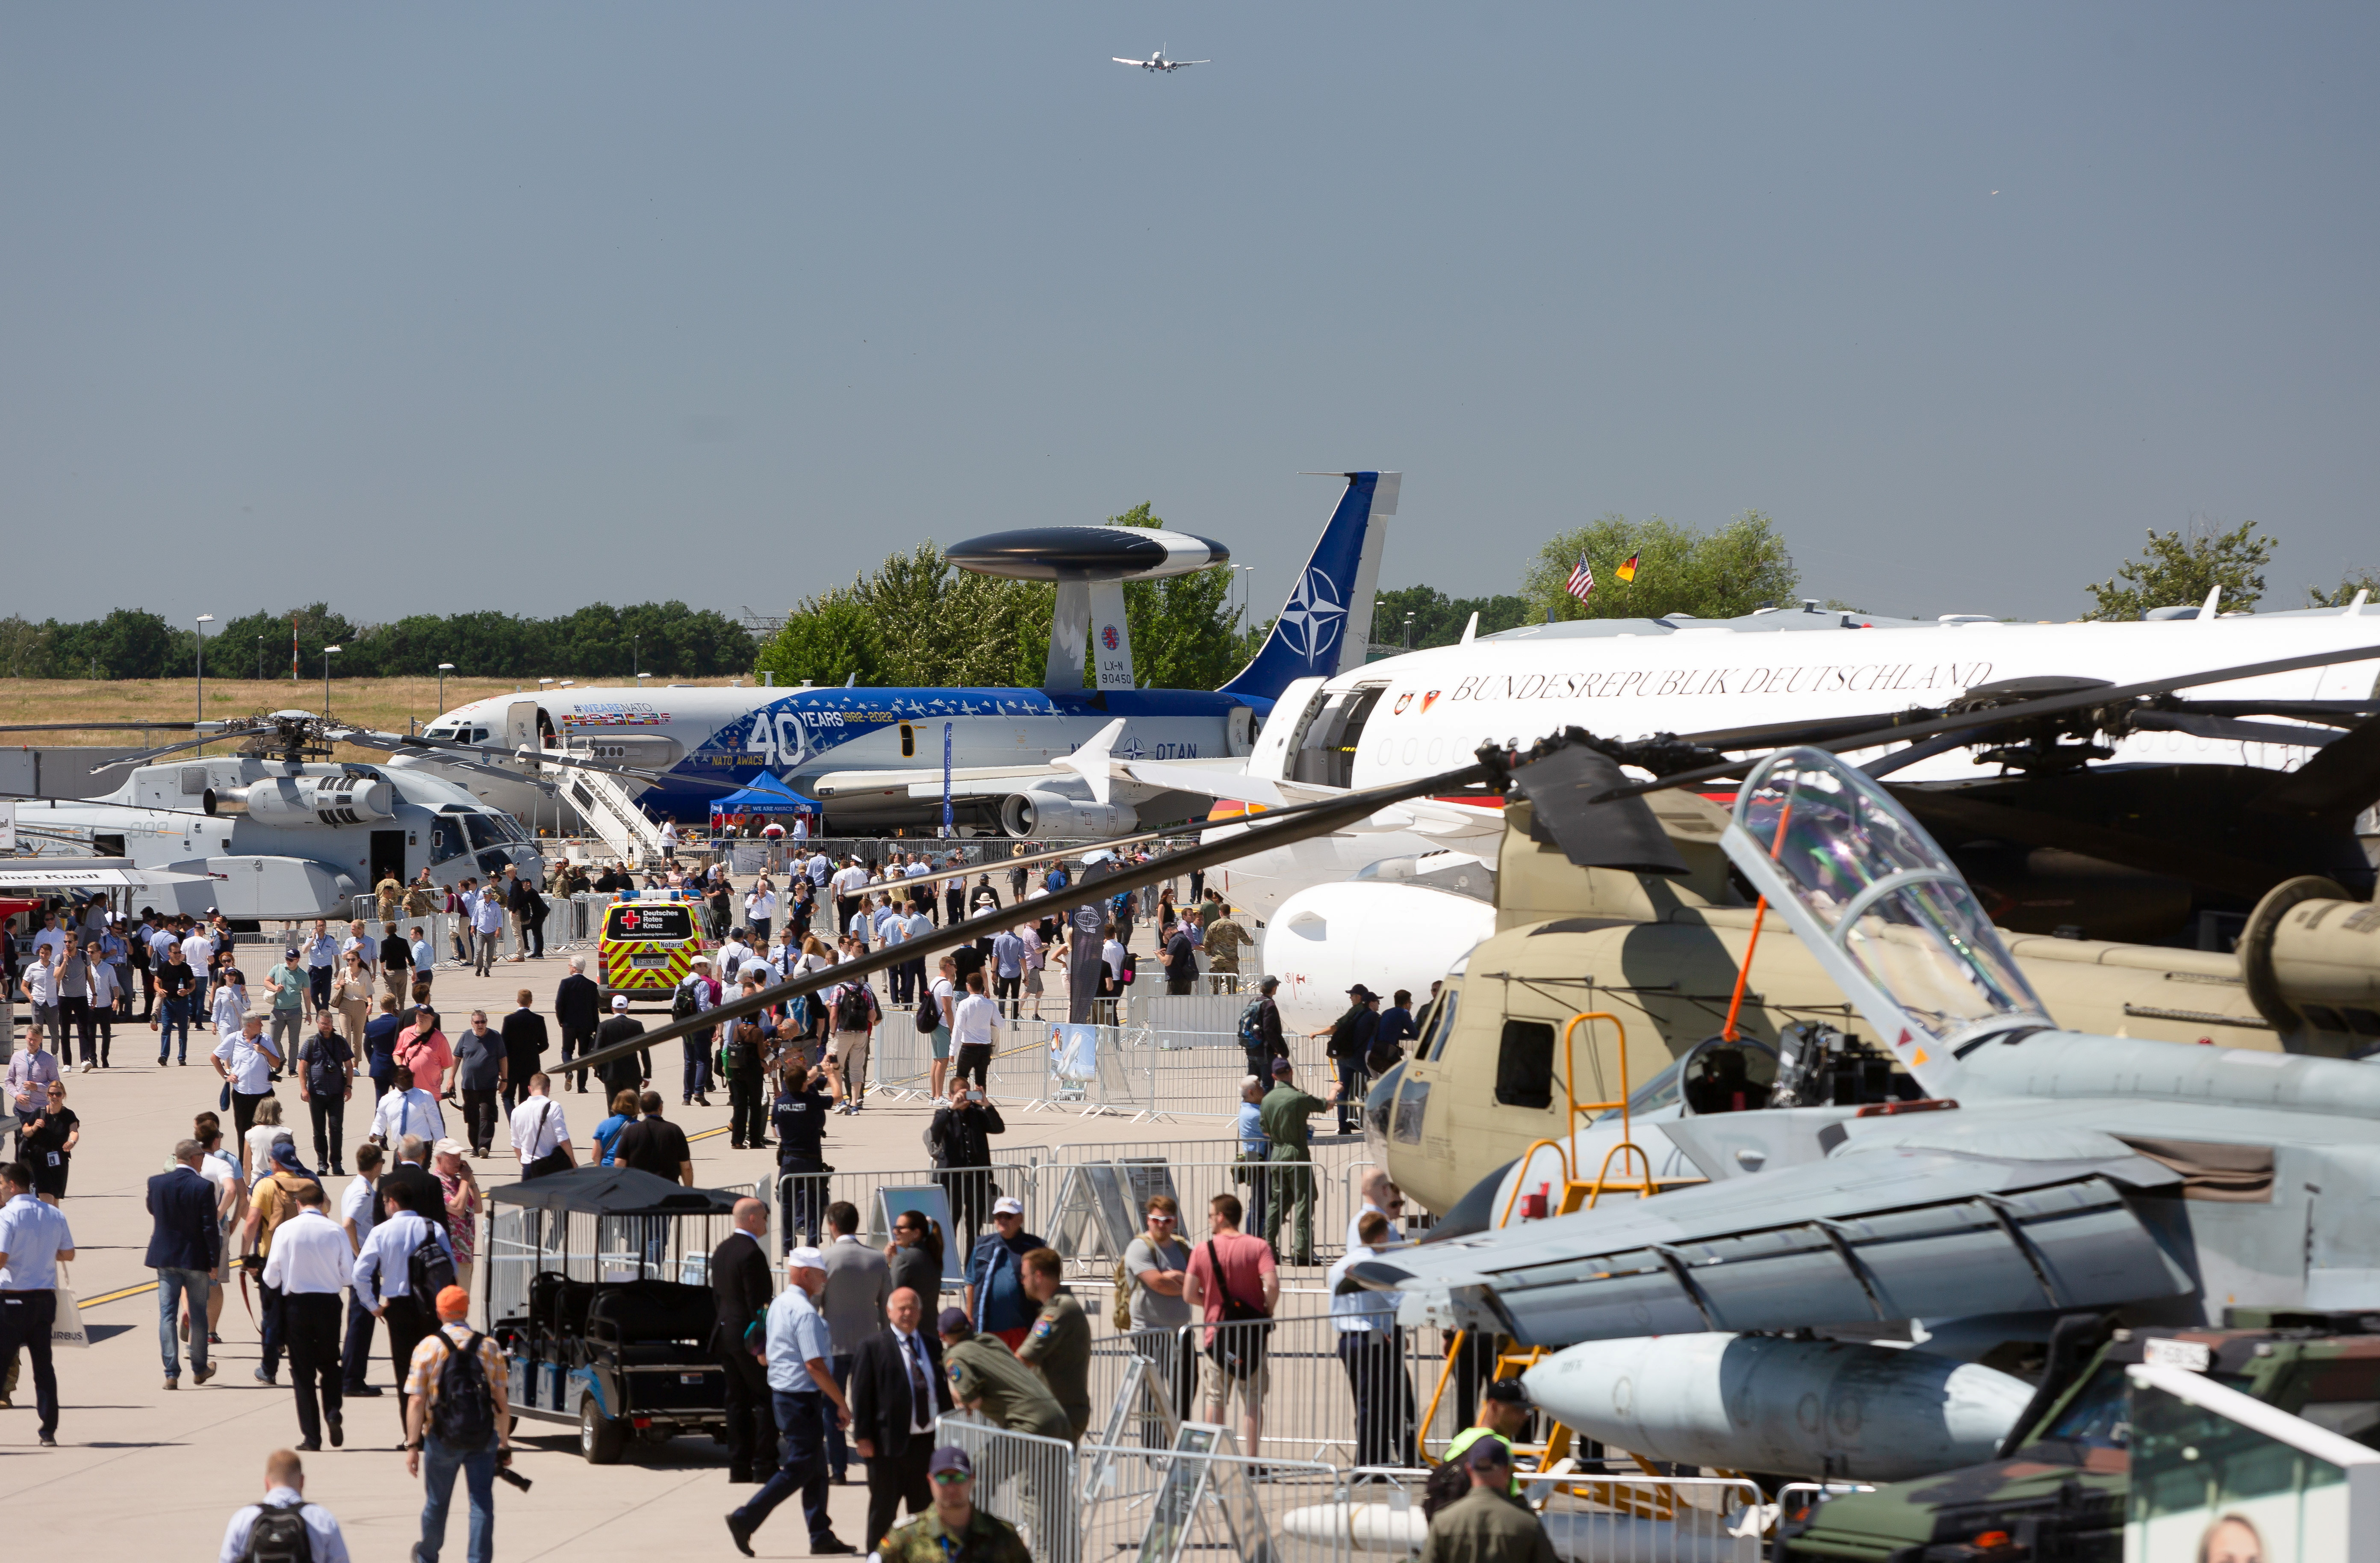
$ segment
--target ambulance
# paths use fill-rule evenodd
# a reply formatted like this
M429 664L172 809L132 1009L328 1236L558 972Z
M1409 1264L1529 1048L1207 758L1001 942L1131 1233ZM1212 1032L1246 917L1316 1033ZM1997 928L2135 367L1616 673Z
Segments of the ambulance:
M664 1001L690 972L693 958L709 950L700 932L700 904L679 892L661 890L624 892L604 911L598 948L602 1007L608 1015L613 995Z

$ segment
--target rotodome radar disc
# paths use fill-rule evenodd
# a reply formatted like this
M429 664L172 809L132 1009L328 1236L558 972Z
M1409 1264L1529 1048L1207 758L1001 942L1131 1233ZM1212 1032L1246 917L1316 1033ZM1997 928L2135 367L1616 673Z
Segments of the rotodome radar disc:
M1087 526L1027 528L971 538L951 547L945 556L959 568L991 576L1026 580L1154 579L1184 574L1230 560L1228 547L1209 539L1166 530Z

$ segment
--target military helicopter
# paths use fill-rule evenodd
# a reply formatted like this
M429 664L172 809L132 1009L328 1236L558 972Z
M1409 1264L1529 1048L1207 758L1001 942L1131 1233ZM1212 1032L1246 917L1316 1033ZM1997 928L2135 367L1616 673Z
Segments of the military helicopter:
M1799 1475L1902 1475L1987 1457L2025 1410L2024 1384L1995 1367L2082 1309L2136 1325L2215 1323L2232 1308L2370 1308L2380 1304L2380 1246L2364 1194L2380 1165L2380 1069L2339 1058L2156 1042L2061 1029L1946 853L1882 784L1819 749L1774 752L1751 766L1718 848L1847 1000L1893 1072L1912 1083L1878 1100L1813 1100L1824 1060L1787 1048L1768 1100L1639 1127L1616 1109L1595 1125L1610 1145L1659 1139L1678 1147L1705 1182L1644 1203L1608 1195L1654 1190L1641 1154L1620 1151L1626 1172L1605 1178L1585 1136L1559 1200L1528 1205L1518 1167L1483 1179L1429 1242L1354 1266L1362 1283L1401 1292L1403 1321L1479 1330L1550 1352L1525 1372L1532 1398L1578 1431L1648 1456ZM1573 801L1557 835L1650 837L1650 816L1596 812L1642 798L1570 744L1548 751ZM2380 911L2340 897L2307 896L2283 915L2305 932L2357 921L2357 938L2380 944Z
M540 859L533 838L513 815L486 805L455 782L426 770L329 761L334 742L390 751L455 750L444 763L474 768L484 747L379 732L298 710L195 724L196 737L103 762L93 773L129 772L118 791L100 799L25 800L18 808L18 835L46 850L121 860L132 866L202 874L204 880L163 886L151 904L196 915L214 908L234 921L343 916L352 898L391 874L408 884L426 867L436 885L499 874L507 864L534 878ZM182 751L225 739L240 744L243 753L167 760ZM82 728L132 724L70 724Z

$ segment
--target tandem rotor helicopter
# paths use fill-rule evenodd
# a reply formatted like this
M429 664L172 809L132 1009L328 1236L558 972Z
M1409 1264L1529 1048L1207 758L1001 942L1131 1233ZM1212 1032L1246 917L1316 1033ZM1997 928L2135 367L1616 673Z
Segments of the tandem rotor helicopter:
M333 743L402 753L436 753L441 769L494 770L489 760L512 756L497 747L370 730L299 709L197 724L191 739L109 760L93 773L129 772L115 793L89 800L21 799L18 811L18 835L45 856L115 860L129 867L200 877L158 883L147 899L160 910L201 914L213 908L234 921L343 916L353 898L389 875L409 884L426 869L433 885L499 875L507 865L535 878L540 858L533 837L518 820L433 770L330 760ZM633 768L540 752L539 763L642 775ZM168 758L224 739L240 745L236 754ZM40 727L85 730L134 723L58 723Z

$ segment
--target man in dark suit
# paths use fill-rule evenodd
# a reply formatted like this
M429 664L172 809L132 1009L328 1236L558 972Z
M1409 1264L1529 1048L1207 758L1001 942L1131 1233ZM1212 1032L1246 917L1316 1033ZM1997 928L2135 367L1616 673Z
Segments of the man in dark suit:
M397 1165L382 1174L377 1191L382 1199L393 1188L405 1187L412 1191L414 1203L407 1206L451 1236L451 1229L443 1184L424 1165L430 1147L418 1136L405 1136L395 1149Z
M152 1232L143 1264L158 1272L158 1294L164 1358L164 1388L177 1389L181 1361L176 1339L176 1321L186 1298L191 1317L204 1322L219 1243L216 1187L198 1171L203 1152L198 1141L187 1138L175 1146L176 1167L148 1179L147 1208L152 1218ZM195 1383L204 1384L215 1372L209 1361L204 1329L191 1331L189 1355Z
M590 1050L601 1020L601 993L598 984L584 975L585 956L574 955L570 959L570 974L558 984L554 1001L554 1015L562 1032L561 1060L565 1066L575 1055ZM577 1072L574 1089L584 1093L587 1077L584 1070Z
M731 1484L757 1484L774 1459L777 1433L766 1366L747 1343L747 1333L773 1300L774 1290L766 1247L768 1207L759 1199L744 1198L733 1209L734 1230L712 1251L709 1269L719 1314L713 1347L725 1370L727 1428Z
M550 1043L545 1020L531 1008L532 992L525 988L516 992L517 1008L504 1018L500 1030L508 1065L503 1103L508 1116L528 1094L528 1082L532 1076L542 1071L541 1059Z
M905 1500L911 1517L926 1512L933 1501L928 1465L933 1452L933 1419L953 1409L939 1337L922 1328L923 1304L915 1289L900 1287L889 1295L886 1304L887 1325L862 1343L854 1362L850 1381L851 1433L856 1453L866 1462L869 1498L866 1533L870 1546L878 1546L892 1528L898 1506Z
M623 1089L642 1089L650 1080L650 1056L648 1049L640 1049L597 1067L596 1072L607 1101ZM645 1034L643 1023L626 1013L629 1000L624 993L613 998L613 1015L602 1021L594 1037L594 1049L600 1051Z

